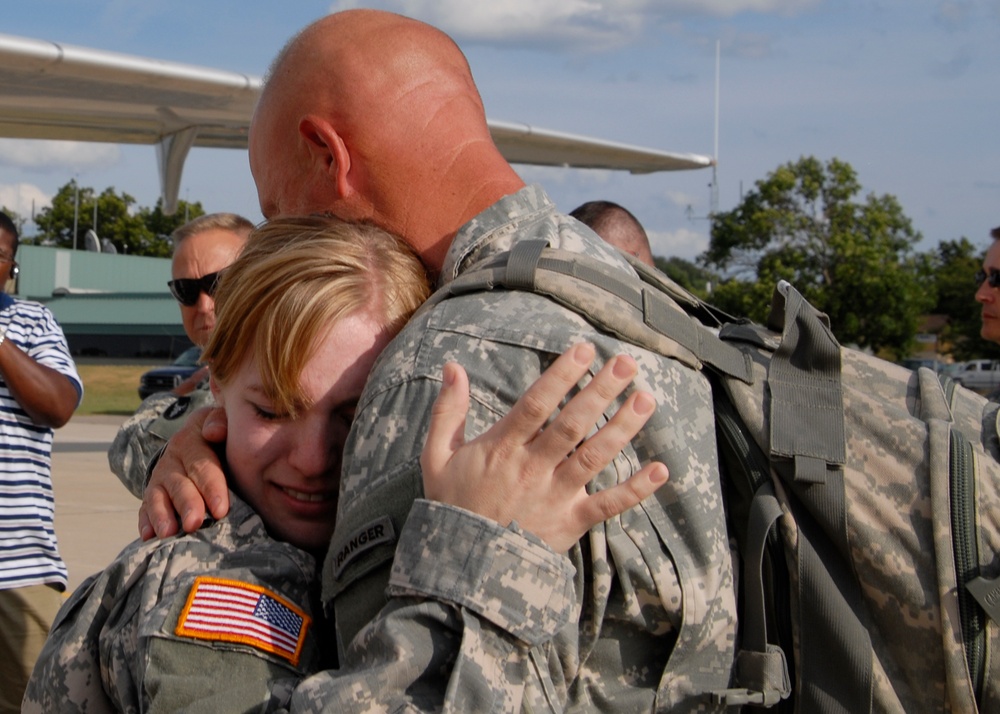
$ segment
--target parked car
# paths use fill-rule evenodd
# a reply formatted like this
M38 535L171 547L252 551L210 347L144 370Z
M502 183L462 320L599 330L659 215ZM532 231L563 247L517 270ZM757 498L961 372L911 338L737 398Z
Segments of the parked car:
M943 364L938 373L954 380L956 376L964 367L964 362L956 362L954 363Z
M1000 387L1000 362L988 359L978 359L962 363L951 375L954 380L963 386L978 392L987 393Z
M142 400L155 393L169 391L179 385L201 367L199 361L202 350L198 347L191 347L180 354L170 365L153 369L141 375L138 391Z

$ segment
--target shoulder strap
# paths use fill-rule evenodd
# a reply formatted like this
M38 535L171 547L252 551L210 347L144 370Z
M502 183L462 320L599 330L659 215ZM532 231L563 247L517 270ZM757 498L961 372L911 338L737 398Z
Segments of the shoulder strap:
M738 348L724 342L703 325L688 314L688 310L708 316L722 314L657 272L644 267L638 281L631 275L589 256L548 248L544 241L522 241L506 252L449 282L429 299L429 306L455 295L499 289L519 290L545 295L577 313L602 329L628 342L676 359L696 369L706 365L716 372L749 383L753 382L750 358Z

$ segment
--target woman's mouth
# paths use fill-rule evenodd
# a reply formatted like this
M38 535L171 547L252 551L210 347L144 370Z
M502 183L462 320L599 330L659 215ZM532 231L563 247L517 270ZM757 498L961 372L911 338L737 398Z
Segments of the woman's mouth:
M336 496L330 492L310 493L299 491L289 487L281 486L280 489L289 496L295 500L310 503L318 503L331 500Z

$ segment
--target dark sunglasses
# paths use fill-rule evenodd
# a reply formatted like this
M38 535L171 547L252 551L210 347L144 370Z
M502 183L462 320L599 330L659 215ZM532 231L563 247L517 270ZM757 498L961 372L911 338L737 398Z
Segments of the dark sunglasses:
M991 288L996 288L1000 287L1000 271L992 271L988 273L983 270L978 270L975 275L975 284L977 287L981 286L984 281L988 280L988 283Z
M197 304L200 294L203 292L211 298L214 294L222 271L208 274L198 278L186 278L168 281L168 286L172 294L178 302L185 306L191 307Z

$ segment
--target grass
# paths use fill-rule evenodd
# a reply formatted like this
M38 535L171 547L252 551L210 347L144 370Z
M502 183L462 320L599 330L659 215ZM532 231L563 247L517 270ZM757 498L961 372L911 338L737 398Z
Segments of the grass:
M95 415L99 414L118 415L132 415L141 402L138 394L139 376L150 369L153 365L116 365L78 364L77 368L84 385L84 397L81 405L74 414L81 415Z

